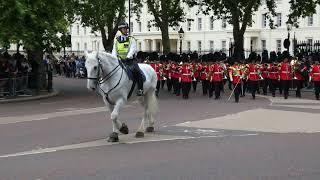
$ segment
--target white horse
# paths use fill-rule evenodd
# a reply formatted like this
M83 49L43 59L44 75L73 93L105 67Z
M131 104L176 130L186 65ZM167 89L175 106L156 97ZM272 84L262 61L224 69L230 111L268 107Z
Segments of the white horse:
M111 118L113 125L113 133L110 134L108 142L119 142L118 131L124 134L128 134L129 130L126 124L120 122L118 118L120 109L130 100L130 101L138 99L144 108L144 115L140 126L135 136L138 138L144 137L144 132L154 132L154 115L158 109L158 103L155 95L157 80L157 74L151 66L146 64L139 64L140 69L142 70L146 78L143 86L144 90L144 96L135 96L137 90L132 91L133 97L128 99L128 95L132 87L133 81L130 79L125 70L122 62L115 57L108 53L102 52L94 52L89 54L85 52L86 58L85 68L86 67L88 76L87 81L87 87L89 90L96 91L102 95L104 102L111 113ZM146 122L147 128L144 127Z

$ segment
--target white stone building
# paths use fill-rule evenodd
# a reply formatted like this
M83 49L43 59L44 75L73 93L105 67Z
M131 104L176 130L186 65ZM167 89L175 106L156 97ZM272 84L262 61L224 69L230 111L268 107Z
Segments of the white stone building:
M180 27L170 28L170 33L171 49L174 53L179 51L180 45L178 30L182 27L185 33L182 42L182 51L191 51L206 52L211 51L224 50L228 53L230 44L233 40L232 30L232 26L223 20L213 20L211 16L197 14L197 8L191 8L184 6L186 14L186 22L180 23ZM270 29L269 22L265 17L267 10L263 5L255 14L253 18L254 22L252 26L247 28L244 38L244 47L246 52L255 51L261 53L265 48L269 51L284 51L283 42L287 37L288 32L286 23L287 19L287 15L290 7L289 0L277 0L277 8L276 6L277 17L274 17L274 22L278 27L275 29ZM131 17L131 24L132 34L137 40L137 44L138 50L147 51L162 51L161 33L158 27L151 27L151 21L153 18L147 11L146 5L142 11L141 18L138 22L135 16ZM72 51L97 50L103 50L102 40L100 34L92 34L90 28L81 27L80 23L76 23L71 26L72 42ZM295 33L295 36L298 41L309 41L320 40L320 8L318 5L317 13L312 16L299 20L300 24L300 28L292 28L290 37L291 43Z

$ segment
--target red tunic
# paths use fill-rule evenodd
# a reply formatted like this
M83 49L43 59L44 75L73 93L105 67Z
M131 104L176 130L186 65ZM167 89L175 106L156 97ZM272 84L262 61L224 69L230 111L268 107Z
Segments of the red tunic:
M188 82L186 83L192 82L191 70L191 66L188 64L183 64L180 71L181 73L181 82Z
M209 71L209 66L207 65L201 65L201 69L200 78L202 80L207 80Z
M212 80L215 82L221 82L223 79L223 70L224 70L222 66L219 64L216 63L212 65L212 74L213 72L212 76Z
M258 74L259 69L257 65L255 64L249 64L248 73L248 79L251 81L258 81L259 79L259 72Z
M318 65L313 65L311 70L310 75L313 81L320 81L320 64Z
M157 80L161 80L160 71L160 65L157 63L151 63L150 66L154 69L157 74Z
M290 64L288 63L281 63L280 70L280 79L283 80L292 80L292 69Z
M274 80L278 80L279 78L279 71L277 66L273 65L271 65L268 69L268 78Z
M260 69L262 78L267 79L269 75L268 72L269 74L268 67L269 67L272 65L270 64L271 65L265 64L264 63Z
M235 85L241 82L242 71L240 65L235 65L230 67L230 71L232 78L232 83Z

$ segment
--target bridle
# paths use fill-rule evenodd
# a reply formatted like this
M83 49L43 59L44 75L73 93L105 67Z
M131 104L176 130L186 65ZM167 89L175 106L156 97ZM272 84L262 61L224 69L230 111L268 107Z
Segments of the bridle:
M95 85L105 94L106 98L107 101L112 105L116 104L112 102L111 102L109 98L109 93L113 90L118 87L122 79L123 75L124 68L122 67L122 63L119 59L118 61L118 65L111 71L107 74L105 76L101 77L104 73L101 62L101 60L97 55L98 67L97 66L98 71L96 77L87 77L87 79L91 80L95 80L96 82L96 84ZM122 69L121 75L119 80L117 84L107 92L106 92L101 88L101 84L102 84L108 81L112 76L116 74L119 69Z

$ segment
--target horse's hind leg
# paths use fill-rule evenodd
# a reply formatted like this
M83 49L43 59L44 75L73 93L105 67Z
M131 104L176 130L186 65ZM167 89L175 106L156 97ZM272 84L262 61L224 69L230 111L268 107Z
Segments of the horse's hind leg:
M153 116L158 110L158 104L157 99L155 95L155 92L151 92L146 95L145 108L145 120L147 120L148 124L147 129L146 127L146 132L154 132L154 120Z

